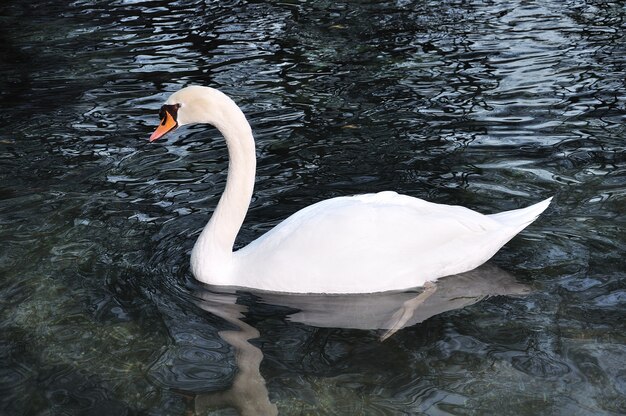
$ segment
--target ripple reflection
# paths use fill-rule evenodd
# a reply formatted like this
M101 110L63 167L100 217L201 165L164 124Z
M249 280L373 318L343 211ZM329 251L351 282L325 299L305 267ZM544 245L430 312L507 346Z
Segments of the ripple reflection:
M516 281L512 275L492 264L486 264L472 271L439 279L436 283L420 292L394 292L360 295L321 295L283 294L263 292L246 292L245 296L254 295L261 304L286 307L292 311L286 315L287 320L316 327L373 330L382 330L378 340L384 341L402 328L420 323L436 315L471 305L489 296L502 295L521 295L530 293L530 287ZM248 341L261 335L259 331L243 320L248 308L238 302L238 291L224 292L224 287L207 287L195 293L199 306L206 311L222 318L236 326L239 330L219 331L219 336L234 348L235 354L235 363L238 369L230 388L224 391L197 395L195 401L196 411L214 408L233 407L243 416L261 414L268 415L277 414L277 406L269 401L269 394L259 367L263 358L263 352Z

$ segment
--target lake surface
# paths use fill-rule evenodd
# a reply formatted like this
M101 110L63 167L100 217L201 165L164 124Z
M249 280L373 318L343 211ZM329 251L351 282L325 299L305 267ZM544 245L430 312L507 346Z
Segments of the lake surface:
M626 10L624 3L596 0L330 2L326 1L24 1L8 0L0 5L0 360L0 414L13 415L399 415L615 415L626 413ZM522 207L554 195L553 205L537 221L504 247L481 272L442 281L438 298L420 304L420 292L350 297L288 297L202 287L189 273L188 258L193 242L215 207L226 180L227 150L215 128L190 127L150 145L146 141L158 122L158 109L169 94L190 83L217 87L231 95L249 117L257 139L258 175L252 205L237 243L240 248L300 208L324 198L390 189L439 203L460 204L487 214Z

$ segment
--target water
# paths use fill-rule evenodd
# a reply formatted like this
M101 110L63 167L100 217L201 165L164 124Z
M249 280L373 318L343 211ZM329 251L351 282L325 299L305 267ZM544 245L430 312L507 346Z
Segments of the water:
M2 100L0 140L0 413L9 415L252 414L317 415L387 414L610 415L626 413L625 281L626 221L626 8L618 1L410 1L382 2L270 1L266 2L42 1L35 4L11 0L0 5L0 96ZM210 215L223 188L227 163L225 147L215 129L194 126L154 145L145 143L157 122L158 107L170 93L190 83L215 86L232 95L249 117L257 140L259 164L254 200L237 244L245 245L294 211L323 198L389 189L443 203L460 204L488 213L520 207L556 194L554 204L541 218L498 253L485 273L458 279L467 286L446 283L433 305L419 304L420 292L347 298L263 296L255 293L210 291L195 282L188 270L188 255L197 234Z

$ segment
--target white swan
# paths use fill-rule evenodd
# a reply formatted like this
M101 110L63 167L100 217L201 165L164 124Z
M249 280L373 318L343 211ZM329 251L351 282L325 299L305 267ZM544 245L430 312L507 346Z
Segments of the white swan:
M486 216L463 207L437 204L387 191L378 193L334 198L316 203L295 213L267 233L240 250L233 252L235 238L244 220L252 195L256 168L255 145L251 129L243 113L231 99L219 91L208 87L189 86L171 95L160 111L161 123L151 137L153 141L179 126L195 123L207 123L216 127L225 138L230 158L226 187L210 220L201 233L191 253L191 269L197 279L208 284L246 287L270 291L298 293L369 293L418 287L444 276L461 273L475 268L489 259L508 241L537 218L549 205L551 198L526 208Z

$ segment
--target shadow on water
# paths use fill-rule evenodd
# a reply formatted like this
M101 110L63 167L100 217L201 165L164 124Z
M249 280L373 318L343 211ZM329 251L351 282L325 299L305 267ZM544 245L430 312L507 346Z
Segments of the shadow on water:
M237 296L206 291L208 292L198 293L200 307L208 312L220 317L237 327L237 330L229 330L221 331L217 334L234 349L237 372L230 387L227 391L197 395L195 399L196 414L205 414L207 409L231 407L237 410L241 416L266 415L278 415L277 406L269 402L269 397L265 382L260 372L260 365L263 358L263 352L258 348L247 341L260 336L259 331L242 320L247 310L246 306L237 304Z
M472 271L442 278L435 283L418 292L388 292L377 294L351 295L303 295L262 292L246 292L245 296L253 295L258 303L287 307L291 310L284 317L289 321L322 328L343 328L367 330L381 330L379 338L381 343L403 328L421 323L434 316L471 305L491 296L503 295L510 296L530 294L530 287L517 281L511 274L492 264L485 264ZM222 330L217 334L233 348L237 370L230 387L224 391L196 395L195 406L197 414L205 414L208 409L230 407L236 409L241 416L266 415L278 415L278 408L269 401L269 393L260 371L263 352L249 341L260 336L259 330L244 321L249 307L238 303L238 291L224 292L223 288L206 286L193 294L199 306L204 310L234 325L238 330Z

